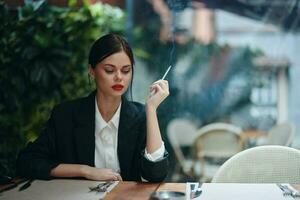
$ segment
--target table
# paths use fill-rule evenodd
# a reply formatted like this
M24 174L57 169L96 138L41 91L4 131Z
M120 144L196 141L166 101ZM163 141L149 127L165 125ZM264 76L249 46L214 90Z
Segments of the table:
M166 183L156 184L144 183L128 182L120 182L105 198L105 200L148 200L152 192L165 190L172 191L185 192L186 188L186 183ZM222 183L224 184L212 183L207 183L202 186L205 194L207 192L213 193L217 193L217 190L221 188L225 188L233 190L237 188L241 188L240 193L246 192L248 186L253 187L252 190L260 192L256 188L262 188L268 189L272 191L273 189L277 189L276 194L274 192L275 197L279 197L276 199L286 199L282 195L280 189L276 188L275 184L230 184ZM300 184L293 184L292 186L300 192ZM267 199L273 200L273 198L263 198L265 200L269 200ZM207 199L207 196L203 195L203 199ZM260 191L262 196L264 196L263 191ZM232 193L227 193L231 198ZM270 197L274 194L269 194ZM224 198L226 200L229 198ZM217 198L221 200L223 199ZM218 190L221 192L223 191Z
M145 199L149 199L150 194L155 191L160 191L165 190L172 191L185 192L186 188L186 183L166 183L156 184L144 183L128 182L124 181L119 183L105 198L105 200L135 200L139 199L141 200ZM212 196L212 193L216 193L215 191L219 190L223 188L228 188L222 191L228 195L228 198L223 199L231 199L232 194L234 199L233 191L235 191L237 196L238 193L242 194L248 191L247 190L251 191L257 191L263 198L259 198L265 200L284 199L290 199L285 197L284 198L278 187L274 184L241 184L211 183L207 183L202 186L205 193ZM272 194L268 194L271 198L264 198L264 192L263 189L270 191L274 191L275 198L273 199ZM300 184L293 184L292 186L300 192ZM211 199L208 197L203 194L203 199ZM249 199L251 199L251 195L250 193ZM251 186L253 188L247 188ZM255 195L255 192L251 193ZM229 191L231 190L231 192L226 192ZM236 199L240 199L239 197Z
M89 192L89 187L98 185L99 181L82 180L68 179L56 179L48 181L35 180L29 188L23 191L18 190L23 183L14 188L3 192L2 195L0 192L0 199L9 200L13 199L26 200L44 199L49 200L55 199L74 200L97 199L102 198L105 194L103 193ZM126 200L145 199L149 199L152 192L163 190L168 190L185 192L185 183L145 183L131 182L125 181L123 182L119 182L105 197L105 199L121 199ZM8 186L10 186L10 184L4 186L0 186L0 189L4 189ZM20 178L19 180L15 182L21 182Z
M54 199L56 200L63 199L65 200L70 199L74 200L97 199L101 199L101 195L93 192L88 192L88 186L95 185L98 183L94 181L82 180L72 180L56 179L58 180L44 181L35 181L33 186L24 191L20 192L16 188L12 190L0 194L0 199L9 200L13 199L26 200L45 199L50 200ZM247 200L251 199L262 200L289 200L289 198L284 197L281 190L274 184L230 184L206 183L202 185L203 191L199 199L204 200L211 200L216 199L225 200L229 199L234 200ZM165 190L182 192L186 192L186 183L142 183L123 181L125 182L120 182L105 196L104 200L148 200L152 192ZM291 185L299 191L300 189L300 184Z
M149 199L151 193L155 191L167 190L170 191L176 191L185 192L185 183L145 183L129 182L123 181L125 182L120 182L110 193L109 192L105 198L105 200L117 200L115 199L124 200L138 200Z

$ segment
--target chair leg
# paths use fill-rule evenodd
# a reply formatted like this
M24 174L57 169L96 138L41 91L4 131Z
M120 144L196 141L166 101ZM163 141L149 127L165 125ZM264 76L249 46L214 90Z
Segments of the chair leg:
M200 160L201 172L201 176L204 177L205 177L205 161L203 157L199 158Z
M177 163L175 166L174 172L171 178L173 181L178 181L180 179L181 169L181 165L180 167Z

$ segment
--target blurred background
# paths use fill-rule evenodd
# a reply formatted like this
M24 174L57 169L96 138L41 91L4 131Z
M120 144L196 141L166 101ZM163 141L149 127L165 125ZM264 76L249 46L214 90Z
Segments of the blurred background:
M92 42L103 34L113 32L123 35L133 47L136 61L133 88L133 100L144 103L148 93L148 86L163 75L168 66L172 64L172 69L166 78L169 82L170 95L158 110L160 124L166 147L170 153L171 169L166 182L202 181L209 182L216 171L225 160L242 150L256 146L274 144L289 146L300 149L300 126L298 122L300 118L300 86L298 82L300 75L300 9L299 0L208 0L105 0L101 1L93 0L0 0L0 164L0 175L15 176L15 160L20 149L38 136L54 105L67 100L87 95L96 87L89 83L87 72L87 55Z

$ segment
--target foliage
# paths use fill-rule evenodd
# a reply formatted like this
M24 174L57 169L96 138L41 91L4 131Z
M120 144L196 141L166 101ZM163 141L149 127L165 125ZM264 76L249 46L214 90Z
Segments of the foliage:
M176 42L176 32L170 34L170 40L165 42L161 42L159 38L160 23L159 22L160 19L156 16L151 16L151 19L149 19L143 24L135 28L134 33L135 37L134 44L135 55L141 59L146 63L147 67L151 72L155 72L160 74L164 72L169 65L174 65L182 58L186 56L189 51L193 50L196 54L196 58L201 61L206 62L210 60L213 55L219 54L221 50L221 46L215 43L213 43L206 45L201 44L192 38L187 41L187 43L181 44Z
M82 7L78 8L70 2L71 6L64 8L53 7L49 6L43 1L24 1L29 3L15 11L9 10L4 3L0 3L0 32L1 36L0 45L1 49L0 56L0 161L1 165L0 172L2 174L14 175L14 161L19 150L29 141L35 139L48 117L53 106L59 102L85 95L92 90L91 85L89 85L87 73L87 55L89 47L93 41L101 35L108 32L113 32L120 33L124 32L123 27L125 17L123 11L113 7L99 3L92 5L85 3Z
M180 44L175 41L169 41L163 44L159 39L159 30L160 28L159 19L154 17L150 19L141 27L136 29L135 48L135 54L145 62L149 70L154 73L158 73L156 78L160 78L168 66L172 63L173 67L167 78L169 82L170 90L170 95L160 108L162 116L160 122L165 121L165 126L169 120L177 116L182 117L186 116L198 120L199 124L211 122L215 120L221 120L245 104L249 104L249 98L254 68L252 61L254 57L264 54L261 51L247 47L232 47L226 44L222 45L216 43L212 43L205 45L198 42L192 38L186 43ZM176 33L173 33L173 40L176 40Z

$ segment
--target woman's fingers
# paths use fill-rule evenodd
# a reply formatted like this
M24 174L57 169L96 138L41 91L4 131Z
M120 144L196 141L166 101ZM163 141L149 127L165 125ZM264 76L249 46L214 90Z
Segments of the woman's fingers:
M122 178L119 173L118 173L111 171L110 175L110 179L116 181L122 181Z
M167 87L163 84L156 84L152 86L151 85L150 91L152 95L158 93L160 93L164 95L165 96L167 96L169 94L169 90L168 87Z
M169 90L168 81L164 80L159 80L155 82L150 86L150 95L147 101L147 105L154 108L155 109L159 106L164 99L169 95Z
M109 180L118 181L122 181L122 178L119 173L115 172L111 169L102 169L92 168L93 170L88 178L89 179L94 180L111 181Z
M163 84L168 85L168 81L166 80L160 80L153 82L152 85L161 84Z
M117 173L116 172L117 180L118 181L123 181L121 175Z
M169 92L168 81L164 80L160 80L155 82L151 85L150 90L150 91L152 95L158 92L159 91L166 92L168 94Z

